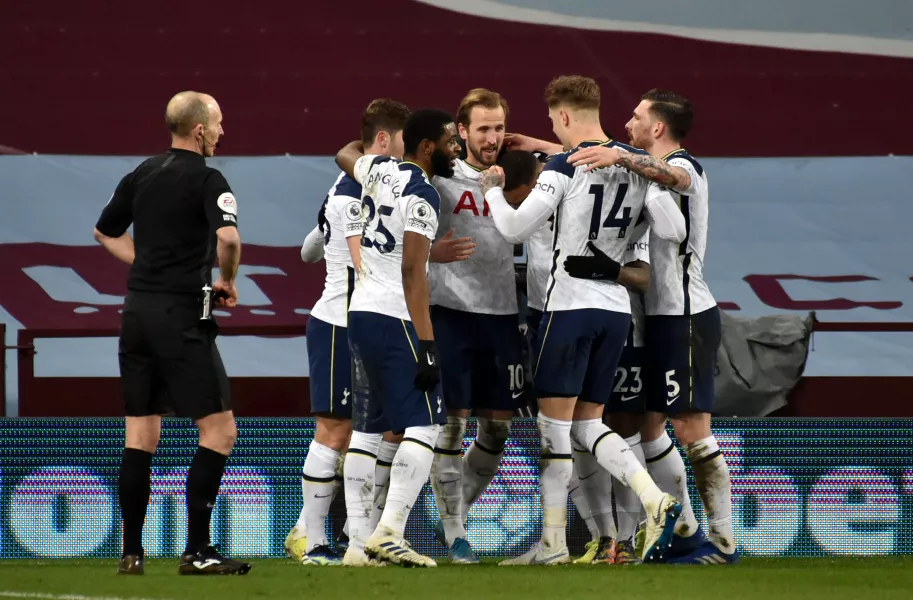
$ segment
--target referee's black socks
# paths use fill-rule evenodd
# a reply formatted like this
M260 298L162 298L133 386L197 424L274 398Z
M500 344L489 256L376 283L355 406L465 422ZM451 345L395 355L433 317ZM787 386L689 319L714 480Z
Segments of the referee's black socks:
M126 448L123 454L118 478L119 500L123 524L123 555L143 555L142 532L150 494L151 480L151 465L153 454L138 449Z
M193 458L187 481L186 495L188 511L188 538L185 553L193 553L210 544L210 525L212 512L218 493L225 466L228 456L207 448L199 446Z

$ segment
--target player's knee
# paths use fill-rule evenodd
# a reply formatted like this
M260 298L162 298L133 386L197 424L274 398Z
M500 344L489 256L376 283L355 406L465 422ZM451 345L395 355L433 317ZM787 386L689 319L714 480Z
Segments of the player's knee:
M605 414L604 422L614 431L624 438L629 438L640 433L644 419L642 414L616 413Z
M676 437L681 445L685 446L699 440L705 439L711 435L710 420L710 413L685 413L669 418L675 431Z
M651 442L656 440L663 436L666 426L666 418L665 414L649 411L645 414L643 423L640 429L641 437L643 442Z
M339 451L347 446L351 432L351 421L343 419L329 419L317 417L315 441L334 450Z
M403 438L403 434L395 434L391 431L387 431L381 435L383 435L382 440L390 443L397 444L401 443Z
M155 453L161 434L161 417L155 416L150 416L146 417L127 417L125 431L125 448L137 449L151 454Z
M590 419L588 420L574 420L571 426L571 439L581 446L591 452L601 436L606 433L606 428L599 419Z
M447 408L447 413L448 417L452 417L466 419L470 416L472 410L468 409L452 408Z
M415 442L427 447L433 451L441 430L441 425L427 425L411 427L406 428L403 437L403 442L410 441Z
M381 442L383 438L383 434L372 434L355 431L353 431L349 442L347 455L350 456L367 454L376 458L378 453Z
M480 417L478 420L477 429L476 444L494 453L498 453L502 452L510 432L511 420L501 420L489 419Z
M223 454L228 455L236 442L238 434L236 425L233 417L224 418L217 415L211 415L198 422L199 432L199 445ZM210 417L218 417L210 420ZM227 413L220 413L221 416Z

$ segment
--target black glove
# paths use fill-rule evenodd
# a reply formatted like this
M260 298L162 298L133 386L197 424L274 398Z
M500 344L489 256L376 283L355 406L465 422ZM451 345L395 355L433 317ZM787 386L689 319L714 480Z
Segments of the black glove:
M564 269L571 277L583 279L616 281L620 273L621 265L612 259L594 245L592 241L588 241L587 246L594 256L568 256L564 263Z
M432 340L418 340L418 353L417 362L418 370L414 379L414 387L424 392L430 392L437 386L440 381L440 371L436 360L435 351L435 342Z

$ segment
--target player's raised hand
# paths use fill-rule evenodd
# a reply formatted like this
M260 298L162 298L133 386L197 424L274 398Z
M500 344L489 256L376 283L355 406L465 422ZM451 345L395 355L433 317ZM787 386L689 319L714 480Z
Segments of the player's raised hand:
M586 166L585 172L589 172L596 168L613 166L619 163L622 158L622 152L615 148L611 148L604 146L593 146L586 148L582 148L567 157L567 162L575 167Z
M479 183L483 196L490 190L496 187L503 187L505 178L503 169L499 166L495 165L482 173Z
M431 245L430 254L430 258L431 262L440 263L447 263L466 260L474 253L476 245L470 237L453 238L455 230L452 227L442 238L436 241Z
M516 133L506 133L504 137L504 146L509 150L521 150L531 152L543 152L548 155L563 151L562 145L551 142Z

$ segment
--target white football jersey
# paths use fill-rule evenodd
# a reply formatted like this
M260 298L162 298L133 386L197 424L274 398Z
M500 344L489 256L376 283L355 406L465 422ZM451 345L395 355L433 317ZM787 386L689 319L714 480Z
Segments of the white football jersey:
M404 232L415 232L433 240L437 231L440 197L421 168L416 164L374 155L366 155L358 160L354 168L356 181L362 185L362 212L364 223L361 259L362 269L349 305L349 311L373 312L405 320L411 320L406 304L401 273Z
M443 237L453 227L453 238L470 237L476 245L475 251L467 260L445 263L431 263L429 276L431 304L467 312L499 315L518 314L512 244L505 240L495 226L490 215L489 207L482 194L478 182L482 172L462 160L455 160L453 178L434 177L433 182L440 195L441 205L437 238Z
M554 216L547 222L526 241L527 247L527 270L526 274L527 286L527 303L529 307L540 311L544 310L547 285L552 265L552 259L554 232Z
M645 219L645 203L649 194L669 194L663 188L621 167L616 166L585 172L584 167L575 168L567 162L567 158L575 150L551 156L539 178L532 194L554 207L555 237L551 271L546 293L545 311L573 310L590 308L630 313L630 302L627 288L614 282L573 278L562 268L565 258L572 255L591 255L587 245L589 241L615 261L622 262L629 243L629 237L640 222ZM583 142L579 147L602 145L621 148L630 152L644 154L641 150L613 141L603 142Z
M311 311L311 316L336 326L343 327L347 326L347 313L349 297L353 290L355 281L355 274L346 238L355 235L361 235L363 226L361 220L361 186L352 178L342 172L329 191L318 216L318 224L324 237L324 256L326 264L326 277L323 293Z
M690 315L699 313L714 307L716 303L703 276L703 265L707 245L709 214L709 185L707 176L701 165L682 148L663 158L671 165L685 169L691 177L691 187L677 196L686 226L686 239L680 244L663 240L654 235L650 241L651 261L651 284L647 299L647 315Z
M632 335L628 342L634 347L643 347L645 343L645 309L644 294L628 289L631 306ZM650 233L648 226L639 237L635 237L640 227L636 231L626 251L624 259L621 264L625 265L635 261L642 261L649 264Z

